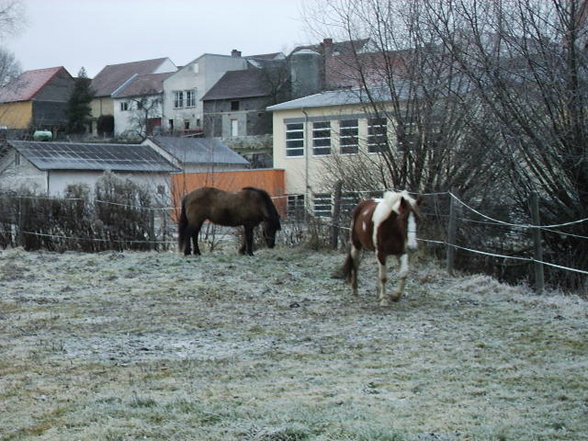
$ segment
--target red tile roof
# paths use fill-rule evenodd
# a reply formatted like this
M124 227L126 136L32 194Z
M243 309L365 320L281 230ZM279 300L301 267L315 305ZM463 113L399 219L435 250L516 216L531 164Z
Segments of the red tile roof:
M32 100L49 81L56 75L63 70L66 72L65 68L60 66L51 68L32 70L24 72L17 78L4 87L0 89L0 103L27 101Z

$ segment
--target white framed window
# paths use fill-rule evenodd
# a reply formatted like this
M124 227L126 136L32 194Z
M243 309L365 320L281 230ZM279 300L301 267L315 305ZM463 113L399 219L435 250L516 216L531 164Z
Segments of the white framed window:
M373 153L384 152L386 149L388 144L387 129L387 118L368 118L368 130L367 145L369 153Z
M123 102L120 102L120 110L123 111L128 111L129 109L129 103L125 101L121 101Z
M175 92L174 93L174 108L180 108L184 107L184 92L182 91L177 91Z
M315 217L332 217L332 205L331 194L327 193L317 193L313 195L313 209Z
M313 155L327 155L331 153L331 122L314 122L312 131L313 147Z
M304 123L290 123L286 125L286 156L292 157L299 156L303 156L305 147L304 142Z
M291 195L288 195L287 202L287 213L288 217L301 218L304 216L305 206L304 199L305 201L305 196L302 194L295 194Z
M354 154L358 152L359 126L358 119L340 120L340 152L343 154Z
M186 99L186 107L195 107L196 105L196 91L194 90L187 90L185 91Z

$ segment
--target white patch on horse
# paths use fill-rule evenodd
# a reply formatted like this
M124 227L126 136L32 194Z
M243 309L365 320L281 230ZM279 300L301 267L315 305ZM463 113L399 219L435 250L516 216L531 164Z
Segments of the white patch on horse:
M384 193L384 194L382 199L377 200L377 205L372 216L372 221L374 225L372 240L375 249L377 250L377 232L379 227L390 215L392 211L399 213L400 202L402 195L399 193L388 191Z
M408 221L408 241L407 245L409 249L416 249L417 247L416 224L415 218L413 213L412 212L409 214Z

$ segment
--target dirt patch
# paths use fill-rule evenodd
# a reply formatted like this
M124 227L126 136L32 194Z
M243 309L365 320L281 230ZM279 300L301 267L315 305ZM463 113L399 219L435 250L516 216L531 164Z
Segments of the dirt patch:
M5 440L124 440L128 439L205 440L579 440L588 439L588 306L581 298L553 294L537 297L525 287L505 286L486 276L449 277L433 263L419 262L410 275L405 299L389 307L380 307L375 296L375 265L369 255L362 264L359 298L351 298L349 286L330 276L344 257L339 253L319 253L281 248L258 251L255 257L240 256L226 250L191 259L175 253L27 253L19 249L0 251L0 437ZM395 283L395 272L390 269L390 284Z

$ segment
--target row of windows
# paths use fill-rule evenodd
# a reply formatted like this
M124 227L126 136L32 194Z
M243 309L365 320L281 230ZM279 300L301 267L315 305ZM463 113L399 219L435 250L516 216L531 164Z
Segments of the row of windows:
M331 217L334 205L333 196L331 193L316 193L312 195L312 211L315 217ZM354 192L343 192L341 195L340 206L342 212L350 212L362 198L375 198L382 197L382 192L372 192L365 194ZM299 194L297 195L288 195L287 208L288 217L300 217L304 215L305 208L304 199L304 195Z
M341 120L339 124L339 149L341 154L357 154L359 146L359 119L349 119L347 120ZM367 147L369 153L376 153L385 149L388 144L387 121L385 118L368 118L368 126ZM331 154L332 148L332 129L330 121L312 123L311 133L312 139L312 149L313 155L326 155ZM304 155L305 143L305 136L304 123L288 123L286 126L286 155L292 157Z
M160 104L160 99L155 99L151 100L142 100L122 101L120 103L120 111L127 111L135 109L137 110L141 110L145 108L152 108L152 107ZM133 103L135 104L133 107Z
M174 108L195 107L196 105L196 90L187 90L183 91L174 91Z

